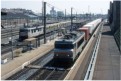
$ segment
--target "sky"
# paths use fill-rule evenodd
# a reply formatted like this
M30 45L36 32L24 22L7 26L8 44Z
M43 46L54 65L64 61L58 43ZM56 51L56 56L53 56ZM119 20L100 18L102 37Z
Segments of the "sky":
M79 14L84 13L85 13L89 12L97 14L98 13L107 14L107 10L109 9L109 5L110 1L113 1L111 0L43 0L43 1L47 2L47 12L48 14L52 6L56 7L55 8L55 10L59 11L63 11L63 13L66 8L66 12L69 14L71 11L71 6L73 9L73 13L78 13L76 14L81 13ZM22 8L29 9L37 13L41 13L42 11L42 0L1 0L1 8L9 8L7 9L14 8Z

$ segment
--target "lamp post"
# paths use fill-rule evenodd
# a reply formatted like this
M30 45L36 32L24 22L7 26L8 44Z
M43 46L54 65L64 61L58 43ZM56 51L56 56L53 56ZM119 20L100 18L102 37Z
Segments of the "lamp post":
M65 21L66 19L66 8L65 10Z
M13 53L13 45L12 38L13 40L12 33L11 31L11 37L8 39L12 42L9 43L11 43L11 47L12 59L14 58ZM10 27L12 28L12 26ZM12 31L12 29L10 30Z
M13 50L13 36L12 29L12 25L11 27L11 38L10 36L9 41L11 41L11 49L12 55L12 59L14 59L14 57L13 53L14 55ZM16 22L14 22L15 26L16 28Z
M72 27L73 24L73 8L71 8L71 32L72 30L73 25Z
M44 6L44 14L43 12L44 20L44 45L46 42L46 2L43 2Z
M13 36L12 31L12 27L11 23L13 22L10 22L11 30L11 37L9 37L9 41L12 41L10 42L11 46L11 47L12 59L14 58L13 53L13 41L12 43ZM12 21L12 20L11 19L11 21Z

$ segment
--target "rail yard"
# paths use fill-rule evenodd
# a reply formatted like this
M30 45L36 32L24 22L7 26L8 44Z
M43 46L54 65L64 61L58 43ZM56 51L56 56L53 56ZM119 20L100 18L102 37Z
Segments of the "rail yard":
M121 43L119 42L120 36L118 27L119 25L119 20L116 18L118 10L116 7L120 5L121 7L121 1L114 1L110 2L110 6L107 15L101 14L95 15L90 13L80 14L74 14L75 8L71 7L71 14L68 14L66 9L64 15L62 11L54 11L55 6L47 2L42 2L42 14L38 15L29 10L21 9L7 9L2 9L1 15L2 19L1 28L1 80L120 80L120 46L117 46ZM48 11L51 7L50 14ZM57 10L61 10L58 7ZM89 5L88 8L89 11ZM117 22L114 21L117 20Z

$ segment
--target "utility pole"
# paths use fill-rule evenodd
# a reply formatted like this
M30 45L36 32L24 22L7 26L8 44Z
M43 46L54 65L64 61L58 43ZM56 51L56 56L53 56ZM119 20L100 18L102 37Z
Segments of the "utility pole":
M12 25L11 27L11 39L10 37L11 43L11 47L12 57L12 61L14 59L13 52L13 40L12 42L13 38L12 29Z
M85 20L85 16L84 11L82 13L84 14L82 15L84 20Z
M43 13L44 10L44 2L42 0L42 26L44 23L44 16L43 18L44 12ZM40 21L41 23L41 19L40 17Z
M76 13L76 22L77 20L77 11Z
M65 21L66 19L66 8L65 10Z
M46 2L44 2L44 15L43 13L44 17L44 45L46 42Z
M72 12L73 14L73 8L71 8L71 32L72 30L73 25L72 27L73 24L73 17Z
M89 4L88 7L88 18L91 20L90 8Z
M88 4L88 13L90 13L90 6Z

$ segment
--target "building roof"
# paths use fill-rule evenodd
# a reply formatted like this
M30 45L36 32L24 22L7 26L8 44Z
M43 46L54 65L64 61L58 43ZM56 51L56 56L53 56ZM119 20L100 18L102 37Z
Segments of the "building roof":
M1 12L1 15L7 15L7 13L5 12Z
M7 12L6 11L7 15L3 15L1 16L1 20L8 19L24 19L22 18L26 19L29 19L38 18L38 16L34 14L24 13L19 13L11 12Z

